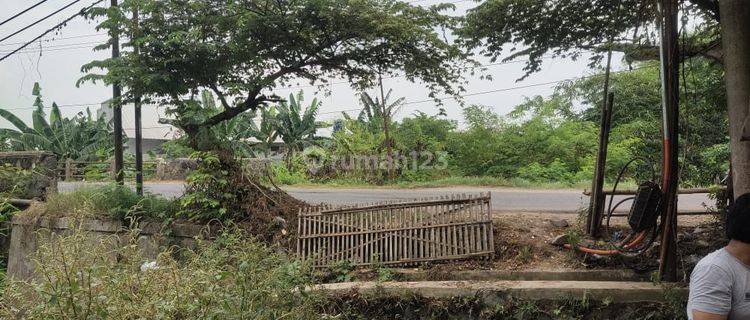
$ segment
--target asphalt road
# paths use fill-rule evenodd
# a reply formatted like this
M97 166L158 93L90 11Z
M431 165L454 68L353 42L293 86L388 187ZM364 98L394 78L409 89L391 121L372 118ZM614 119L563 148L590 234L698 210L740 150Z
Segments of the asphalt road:
M309 203L319 203L348 204L426 198L454 194L477 194L481 192L492 192L492 211L507 212L533 212L566 213L576 212L580 209L588 206L589 197L583 195L581 190L565 189L528 189L485 187L453 187L409 189L361 188L313 188L285 187L284 189L292 195ZM705 209L704 204L713 206L713 202L704 194L681 195L678 201L679 210L697 211ZM177 197L181 195L184 189L182 183L162 182L146 183L145 187L148 192L169 197ZM86 183L72 183L60 182L58 187L61 192L69 191L84 185ZM621 211L626 211L630 207L623 204ZM615 203L624 197L615 196Z

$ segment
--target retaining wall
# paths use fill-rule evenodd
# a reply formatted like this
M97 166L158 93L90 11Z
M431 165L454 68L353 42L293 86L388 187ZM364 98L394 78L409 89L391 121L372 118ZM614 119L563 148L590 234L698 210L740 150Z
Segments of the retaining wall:
M133 229L119 221L107 220L78 220L70 218L43 218L33 219L21 216L17 216L12 219L12 228L7 270L7 275L19 279L30 279L34 274L33 257L40 245L48 241L53 237L70 234L77 229L84 231L88 240L93 244L105 240L112 243L112 249L126 245L131 239ZM197 239L205 239L212 238L211 230L202 225L174 223L168 226L155 222L145 222L138 225L136 237L139 248L146 259L155 259L161 248L174 245L185 248L195 248Z

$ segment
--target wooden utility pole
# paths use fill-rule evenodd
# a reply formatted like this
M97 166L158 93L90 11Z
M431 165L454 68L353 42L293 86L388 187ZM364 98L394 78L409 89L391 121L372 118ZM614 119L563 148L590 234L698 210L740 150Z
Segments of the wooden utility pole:
M379 83L381 99L381 107L383 118L384 133L385 139L387 156L388 166L388 179L389 181L393 180L394 159L392 153L392 147L391 143L389 130L390 122L390 110L388 110L385 99L384 88L382 80L382 75L379 75Z
M605 100L602 110L602 116L600 126L599 145L594 177L592 184L592 188L589 212L587 219L587 232L593 237L598 237L604 210L605 195L603 188L606 164L606 159L608 147L608 143L611 127L612 110L614 99L614 93L609 93Z
M743 141L742 137L746 136L750 140L750 23L750 1L744 0L719 0L721 19L722 47L724 51L724 65L726 72L725 80L727 93L727 100L732 171L732 179L727 183L732 185L735 198L750 192L750 141Z
M662 187L664 194L662 202L662 233L660 249L660 261L659 274L662 281L677 282L677 245L676 241L678 170L679 166L678 155L679 77L678 15L678 9L677 0L661 0L660 5L661 42L660 49L661 61L663 128L663 158Z
M113 96L110 105L112 108L113 113L114 149L114 167L115 179L118 184L124 184L123 159L123 139L121 93L120 82L114 82L112 87L113 89ZM119 30L117 26L114 26L111 32L112 42L112 58L116 59L120 56L119 39ZM118 7L118 0L111 0L111 7Z
M139 92L135 98L134 105L135 129L135 160L136 182L136 193L143 196L143 161L142 138L142 132L141 99ZM132 39L138 36L139 28L139 15L137 3L133 10L133 17L135 29ZM137 58L139 54L139 47L133 42L133 53Z
M609 135L611 126L613 99L609 92L609 87L612 53L611 47L608 53L603 92L602 111L600 124L599 143L597 158L595 168L590 201L589 212L587 218L587 233L593 237L598 237L602 219L605 197L603 191L603 187Z

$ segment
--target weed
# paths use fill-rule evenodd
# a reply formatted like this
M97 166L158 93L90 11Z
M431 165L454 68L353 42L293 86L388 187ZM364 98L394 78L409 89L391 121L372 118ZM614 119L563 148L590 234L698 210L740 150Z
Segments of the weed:
M573 228L571 228L567 230L566 235L567 243L574 247L581 243L583 237L580 231Z
M352 282L355 278L354 267L350 260L339 260L334 263L329 267L328 271L327 280L334 282Z
M520 248L516 257L521 263L525 263L531 260L533 256L533 248L529 245L525 245Z
M259 319L318 319L316 307L320 301L315 294L302 290L310 284L310 267L288 259L239 231L226 232L213 242L199 242L196 250L181 249L179 253L180 261L174 259L175 254L168 250L162 252L155 261L149 261L147 269L143 267L145 260L137 249L135 236L120 247L117 236L94 238L79 230L70 235L51 237L43 243L34 258L38 277L28 282L9 280L0 299L0 318L7 319Z

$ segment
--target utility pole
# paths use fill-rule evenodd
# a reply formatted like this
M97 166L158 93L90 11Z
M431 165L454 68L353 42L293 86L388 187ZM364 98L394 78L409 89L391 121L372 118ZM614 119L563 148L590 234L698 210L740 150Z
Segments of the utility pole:
M384 134L385 138L388 166L388 177L389 181L393 180L394 159L392 153L392 147L391 143L389 130L390 122L390 112L387 108L385 99L384 88L382 80L382 75L379 74L379 83L381 99L381 106L383 117Z
M663 226L660 250L660 259L659 274L662 281L677 282L677 253L678 249L676 241L678 172L679 165L678 156L678 149L679 145L678 136L679 94L679 57L678 34L678 11L677 0L660 0L661 43L660 48L661 61L663 128L663 158L662 187L664 194L662 202L662 212L661 217Z
M611 47L608 52L607 63L605 72L604 87L603 89L604 93L600 126L598 154L597 155L596 163L592 185L590 204L587 219L587 233L593 237L598 237L602 219L605 199L603 188L609 135L611 127L611 123L613 103L613 97L609 92L609 86L611 66L612 52Z
M721 0L719 3L721 15L720 23L721 27L722 47L724 51L724 65L726 72L725 79L727 94L727 100L732 171L732 179L727 183L733 186L734 196L737 197L750 192L750 44L750 2L746 0Z
M134 103L135 131L135 160L136 182L136 191L138 195L143 195L143 161L142 138L142 130L141 99L140 92L137 92ZM138 4L133 9L133 17L135 29L133 36L131 37L131 41L139 36L139 19ZM139 48L137 44L133 43L133 53L137 58L139 54ZM139 91L139 88L135 89Z
M119 82L115 82L112 87L113 89L113 97L110 104L113 112L114 132L114 161L115 179L117 183L121 185L124 183L123 160L123 138L121 93L121 88ZM112 42L112 58L116 59L120 56L119 39L119 30L117 26L114 26L111 32ZM116 8L118 5L118 0L111 0L111 8Z

